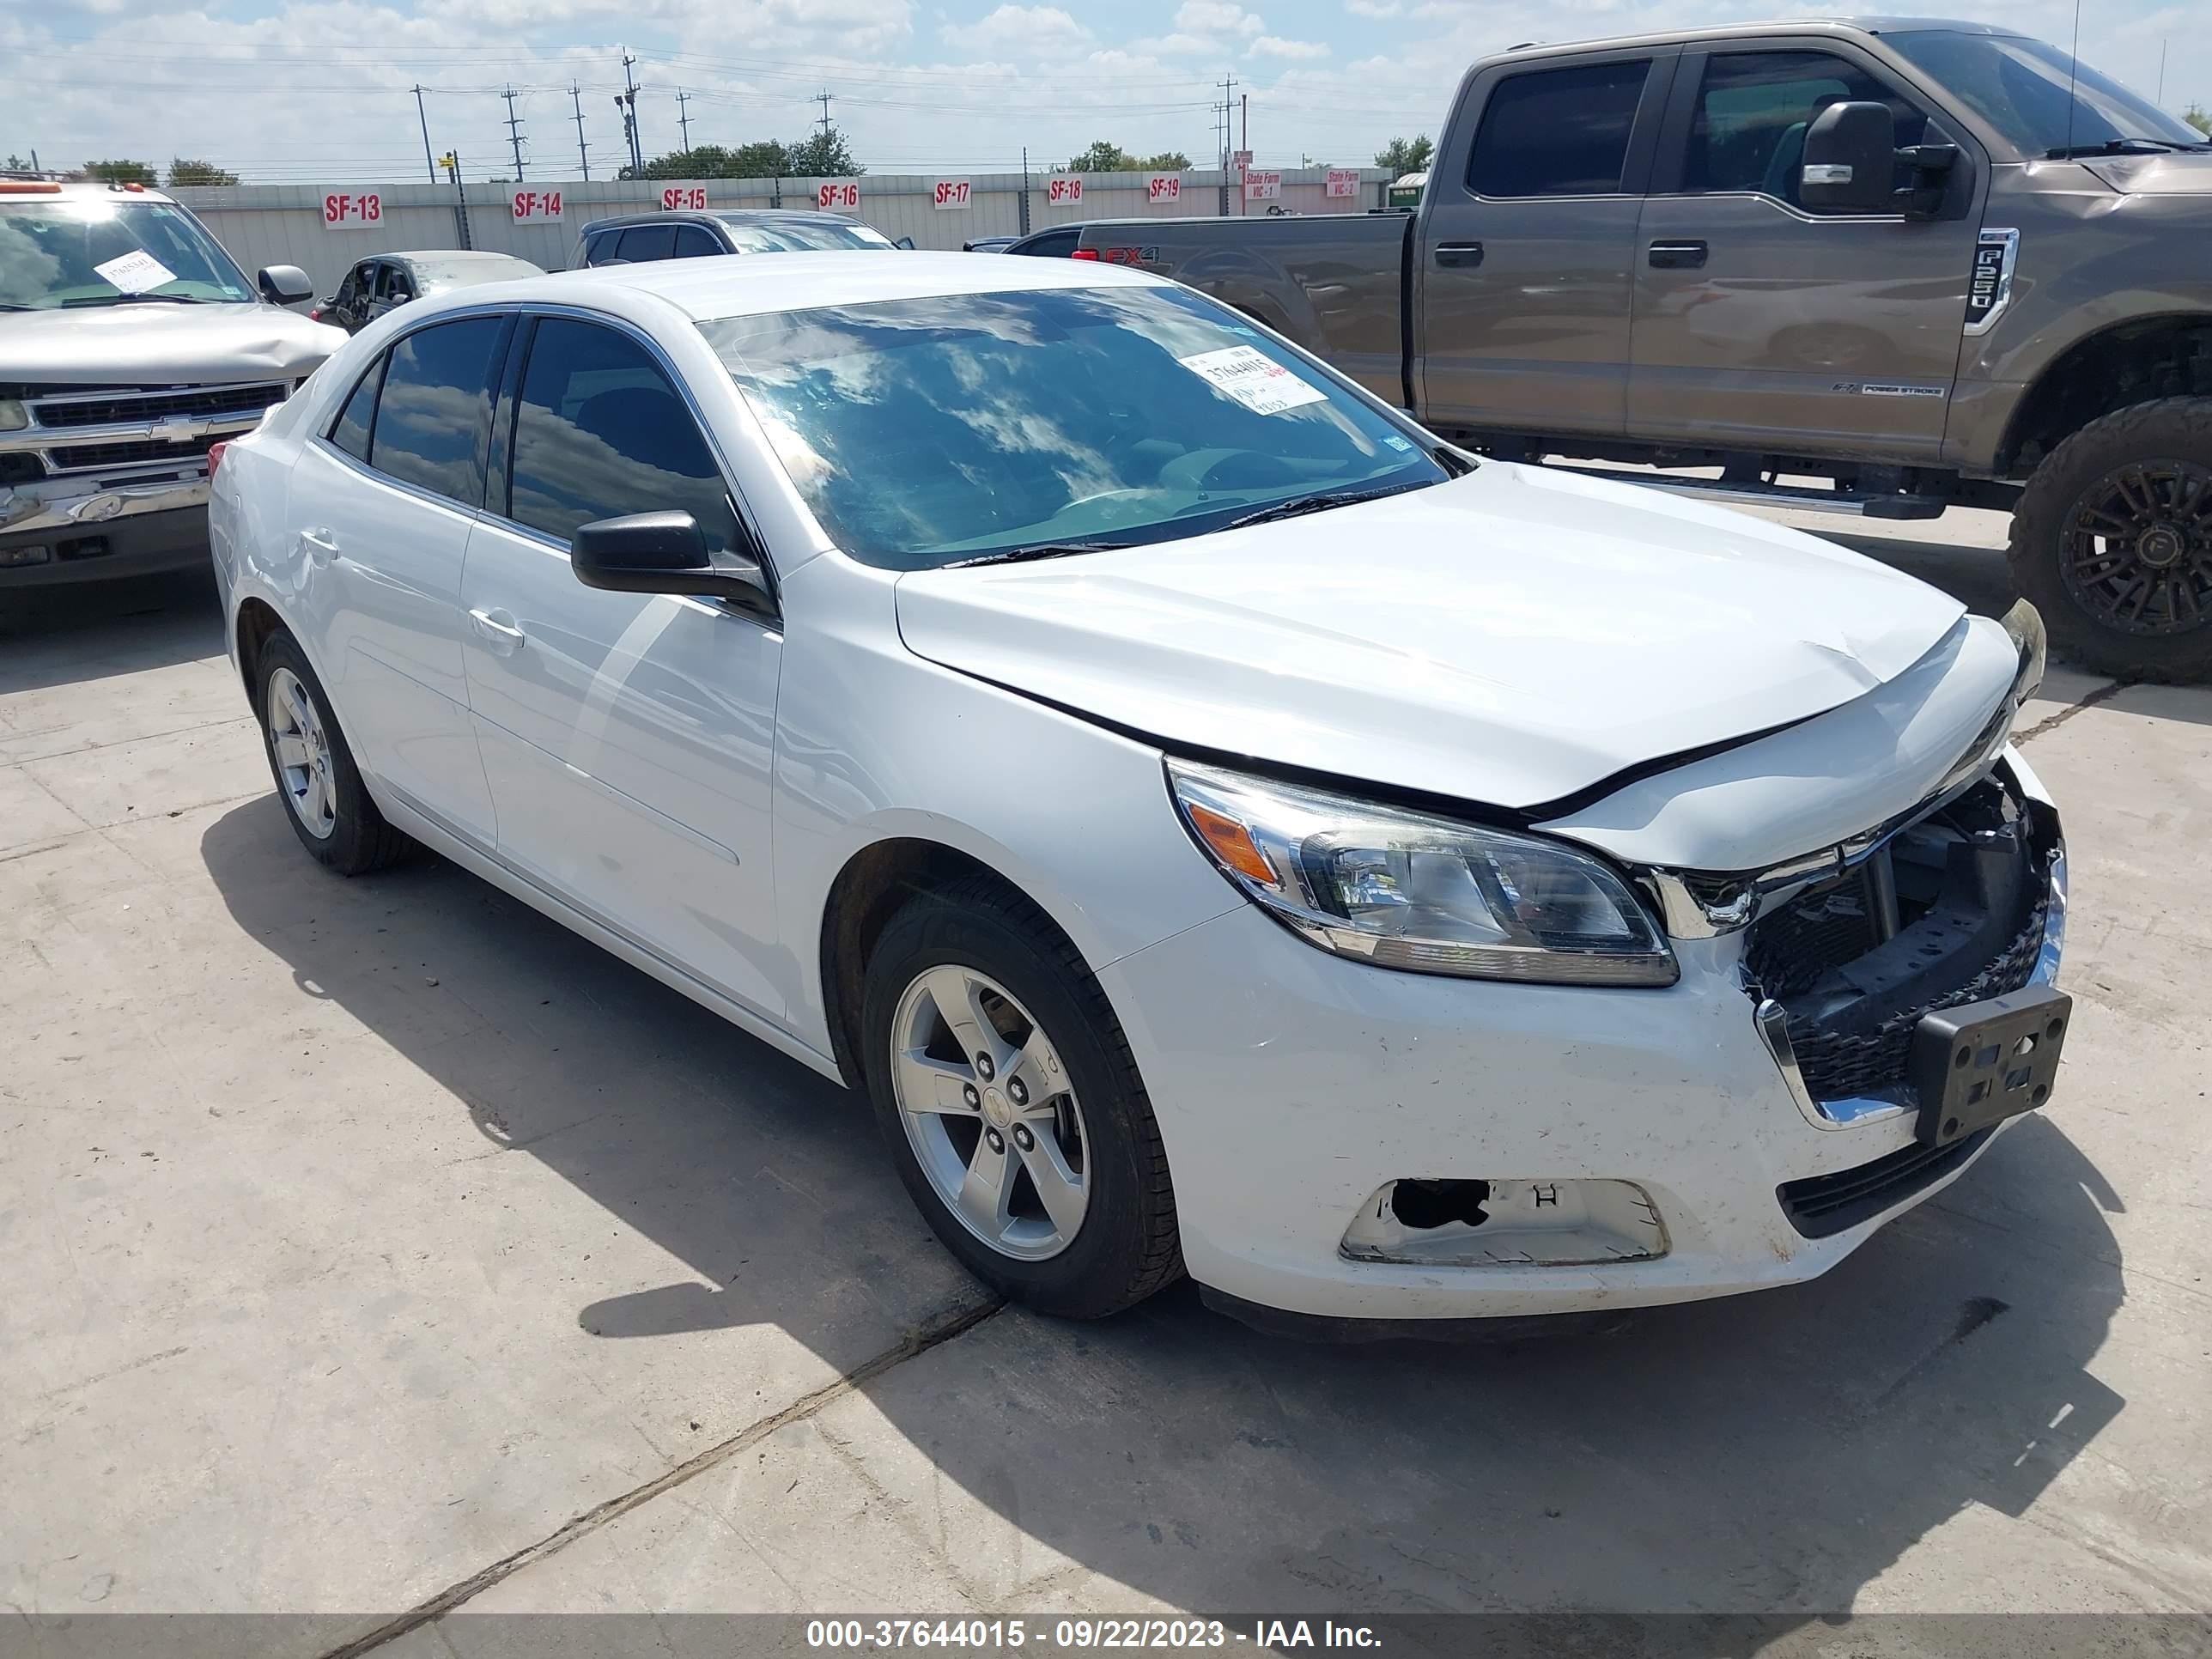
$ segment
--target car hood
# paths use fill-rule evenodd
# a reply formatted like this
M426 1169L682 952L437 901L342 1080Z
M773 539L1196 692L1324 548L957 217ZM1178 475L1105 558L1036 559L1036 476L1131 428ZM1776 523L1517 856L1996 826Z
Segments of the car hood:
M256 302L196 305L152 303L0 313L0 378L33 384L173 386L305 377L347 341L343 331L274 306Z
M2180 152L2105 156L2090 159L2083 164L2101 180L2116 190L2130 193L2162 195L2212 195L2212 153Z
M1243 531L1046 562L909 573L896 584L898 623L907 647L922 658L1176 745L1519 809L1561 801L1631 769L1779 727L1849 702L1909 669L1951 631L1963 607L1936 590L1822 540L1729 511L1627 484L1492 462L1450 483Z

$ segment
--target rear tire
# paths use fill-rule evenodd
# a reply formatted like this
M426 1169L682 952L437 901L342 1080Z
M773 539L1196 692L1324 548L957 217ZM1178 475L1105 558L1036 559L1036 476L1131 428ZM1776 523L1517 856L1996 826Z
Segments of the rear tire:
M1181 1275L1174 1193L1158 1124L1116 1016L1079 952L1034 906L981 877L915 896L887 923L866 966L862 1058L880 1132L910 1195L941 1241L978 1279L1037 1311L1073 1319L1097 1319L1132 1307ZM1012 1170L996 1211L955 1203L965 1182L1002 1158ZM975 1114L924 1110L933 1083L974 1093ZM941 1019L932 1011L965 988L981 999ZM1080 1194L1058 1186L1049 1201L1042 1189L1072 1168L1080 1172ZM995 1024L988 1037L951 1029L980 1013ZM924 1050L917 1033L934 1029L942 1056L913 1062ZM995 1050L995 1064L980 1067L967 1048ZM1019 1057L1042 1054L1032 1073Z
M255 705L277 795L295 835L312 858L338 874L351 877L386 867L406 855L415 844L385 820L368 793L324 690L294 638L280 630L262 642L254 659Z
M2032 477L2015 508L2008 556L2019 590L2039 608L2056 647L2085 667L2120 678L2197 682L2212 677L2212 397L2164 398L2118 410L2093 422L2055 448Z

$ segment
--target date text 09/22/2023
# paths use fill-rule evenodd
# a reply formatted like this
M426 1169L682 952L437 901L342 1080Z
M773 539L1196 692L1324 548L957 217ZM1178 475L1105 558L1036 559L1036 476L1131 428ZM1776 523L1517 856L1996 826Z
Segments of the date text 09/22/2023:
M811 1649L876 1651L906 1648L1022 1649L1034 1646L1042 1650L1219 1649L1236 1644L1265 1649L1379 1649L1380 1636L1370 1626L1327 1620L1255 1619L1234 1622L1203 1618L1089 1618L1054 1620L1050 1625L1018 1619L906 1618L817 1619L806 1623L806 1644Z

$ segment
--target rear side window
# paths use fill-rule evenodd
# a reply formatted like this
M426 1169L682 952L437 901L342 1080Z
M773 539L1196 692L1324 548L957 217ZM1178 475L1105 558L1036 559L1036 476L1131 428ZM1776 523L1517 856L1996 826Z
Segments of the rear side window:
M1081 233L1076 229L1040 237L1027 244L1008 250L1023 255L1035 257L1067 257L1075 250Z
M483 502L486 440L489 427L492 356L502 334L503 320L496 317L477 317L427 327L404 337L392 348L374 425L369 464L388 476L475 508Z
M674 257L675 226L664 224L630 227L622 231L616 256L626 262L634 263L662 260Z
M536 327L514 418L509 518L566 542L582 524L607 518L663 510L691 512L712 549L728 550L738 545L738 525L720 469L690 411L644 348L626 334L592 324L546 318Z
M360 379L329 434L331 443L366 464L369 459L372 428L379 387L384 370L386 359L381 353Z
M1468 188L1493 198L1614 194L1620 191L1633 124L1651 62L1641 59L1525 73L1502 81L1489 96L1470 160Z
M678 258L703 257L720 255L727 252L714 237L703 228L696 225L686 224L677 228L673 255Z

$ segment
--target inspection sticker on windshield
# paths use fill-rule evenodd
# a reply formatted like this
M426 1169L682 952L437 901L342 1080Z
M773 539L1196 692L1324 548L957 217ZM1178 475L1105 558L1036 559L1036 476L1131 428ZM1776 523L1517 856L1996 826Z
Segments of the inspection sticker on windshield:
M1268 416L1326 399L1326 393L1252 346L1235 346L1177 359L1182 365L1214 386L1218 390L1258 413Z
M175 275L144 250L134 251L93 267L94 272L121 293L131 294L147 293L177 280Z

